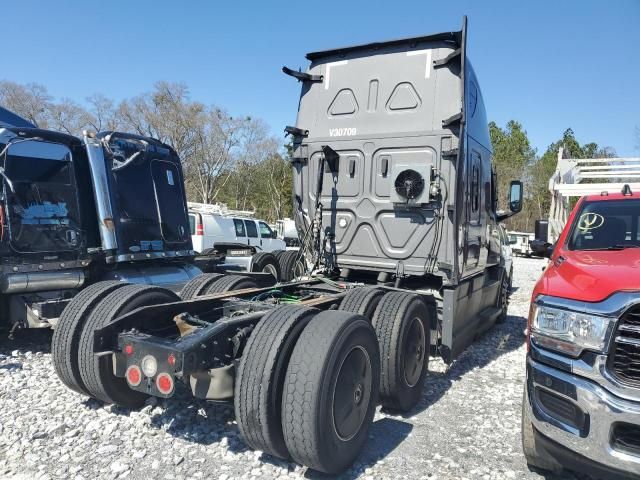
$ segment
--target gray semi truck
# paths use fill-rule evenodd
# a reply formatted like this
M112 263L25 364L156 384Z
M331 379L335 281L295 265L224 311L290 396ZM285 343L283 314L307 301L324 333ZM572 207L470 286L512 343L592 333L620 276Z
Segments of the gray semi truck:
M506 316L508 289L496 224L522 208L522 183L513 181L509 195L509 213L497 214L498 197L485 111L479 84L466 55L466 18L460 31L317 52L306 55L311 64L306 72L282 69L301 83L297 123L285 130L293 137L294 207L302 247L294 259L297 279L262 289L236 277L207 274L196 277L182 299L163 287L100 283L80 301L76 296L64 310L58 328L66 333L53 347L56 368L65 384L86 396L134 409L142 406L149 396L168 398L182 388L198 398L216 402L233 402L239 429L248 446L277 457L289 458L321 472L336 473L348 468L365 444L376 406L403 411L411 410L422 398L430 356L439 355L450 364L475 337Z

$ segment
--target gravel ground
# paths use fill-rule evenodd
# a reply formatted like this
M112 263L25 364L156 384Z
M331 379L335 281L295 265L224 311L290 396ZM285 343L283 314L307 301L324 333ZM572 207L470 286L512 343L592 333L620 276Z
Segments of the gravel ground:
M52 367L49 346L51 335L48 331L22 332L15 340L0 339L0 478L46 479L51 478L90 479L207 478L211 479L297 477L315 478L320 476L294 464L280 461L247 449L238 434L232 408L195 401L184 392L167 401L150 400L141 411L130 411L88 400L66 389L58 380ZM448 371L440 360L432 361L422 403L408 416L394 416L378 411L371 431L368 445L354 466L342 478L476 479L545 478L527 469L520 447L520 417L525 358L524 331L532 286L541 273L544 260L517 258L514 267L514 288L507 321L491 330L469 348ZM562 478L576 479L570 474Z

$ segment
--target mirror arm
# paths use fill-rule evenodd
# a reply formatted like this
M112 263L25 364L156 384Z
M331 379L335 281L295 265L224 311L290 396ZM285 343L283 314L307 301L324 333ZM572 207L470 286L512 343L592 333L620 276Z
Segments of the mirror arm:
M515 214L517 212L513 212L509 211L501 214L496 214L496 220L497 222L501 222L509 218Z

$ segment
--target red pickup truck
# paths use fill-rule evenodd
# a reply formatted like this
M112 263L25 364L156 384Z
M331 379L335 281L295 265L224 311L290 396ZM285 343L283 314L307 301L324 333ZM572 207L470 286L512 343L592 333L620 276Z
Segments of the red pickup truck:
M640 476L640 194L625 186L622 193L592 195L581 198L573 210L563 231L556 244L531 245L550 260L533 291L528 322L526 376L522 417L522 443L528 464L539 469L557 471L566 468L605 478L635 478Z

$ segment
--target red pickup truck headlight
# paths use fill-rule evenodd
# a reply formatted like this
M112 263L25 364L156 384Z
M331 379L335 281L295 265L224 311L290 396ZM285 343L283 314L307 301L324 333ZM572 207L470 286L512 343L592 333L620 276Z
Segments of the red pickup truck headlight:
M531 328L531 338L537 345L564 353L573 356L579 356L584 349L604 353L614 328L616 319L612 318L566 310L540 305L535 305Z

